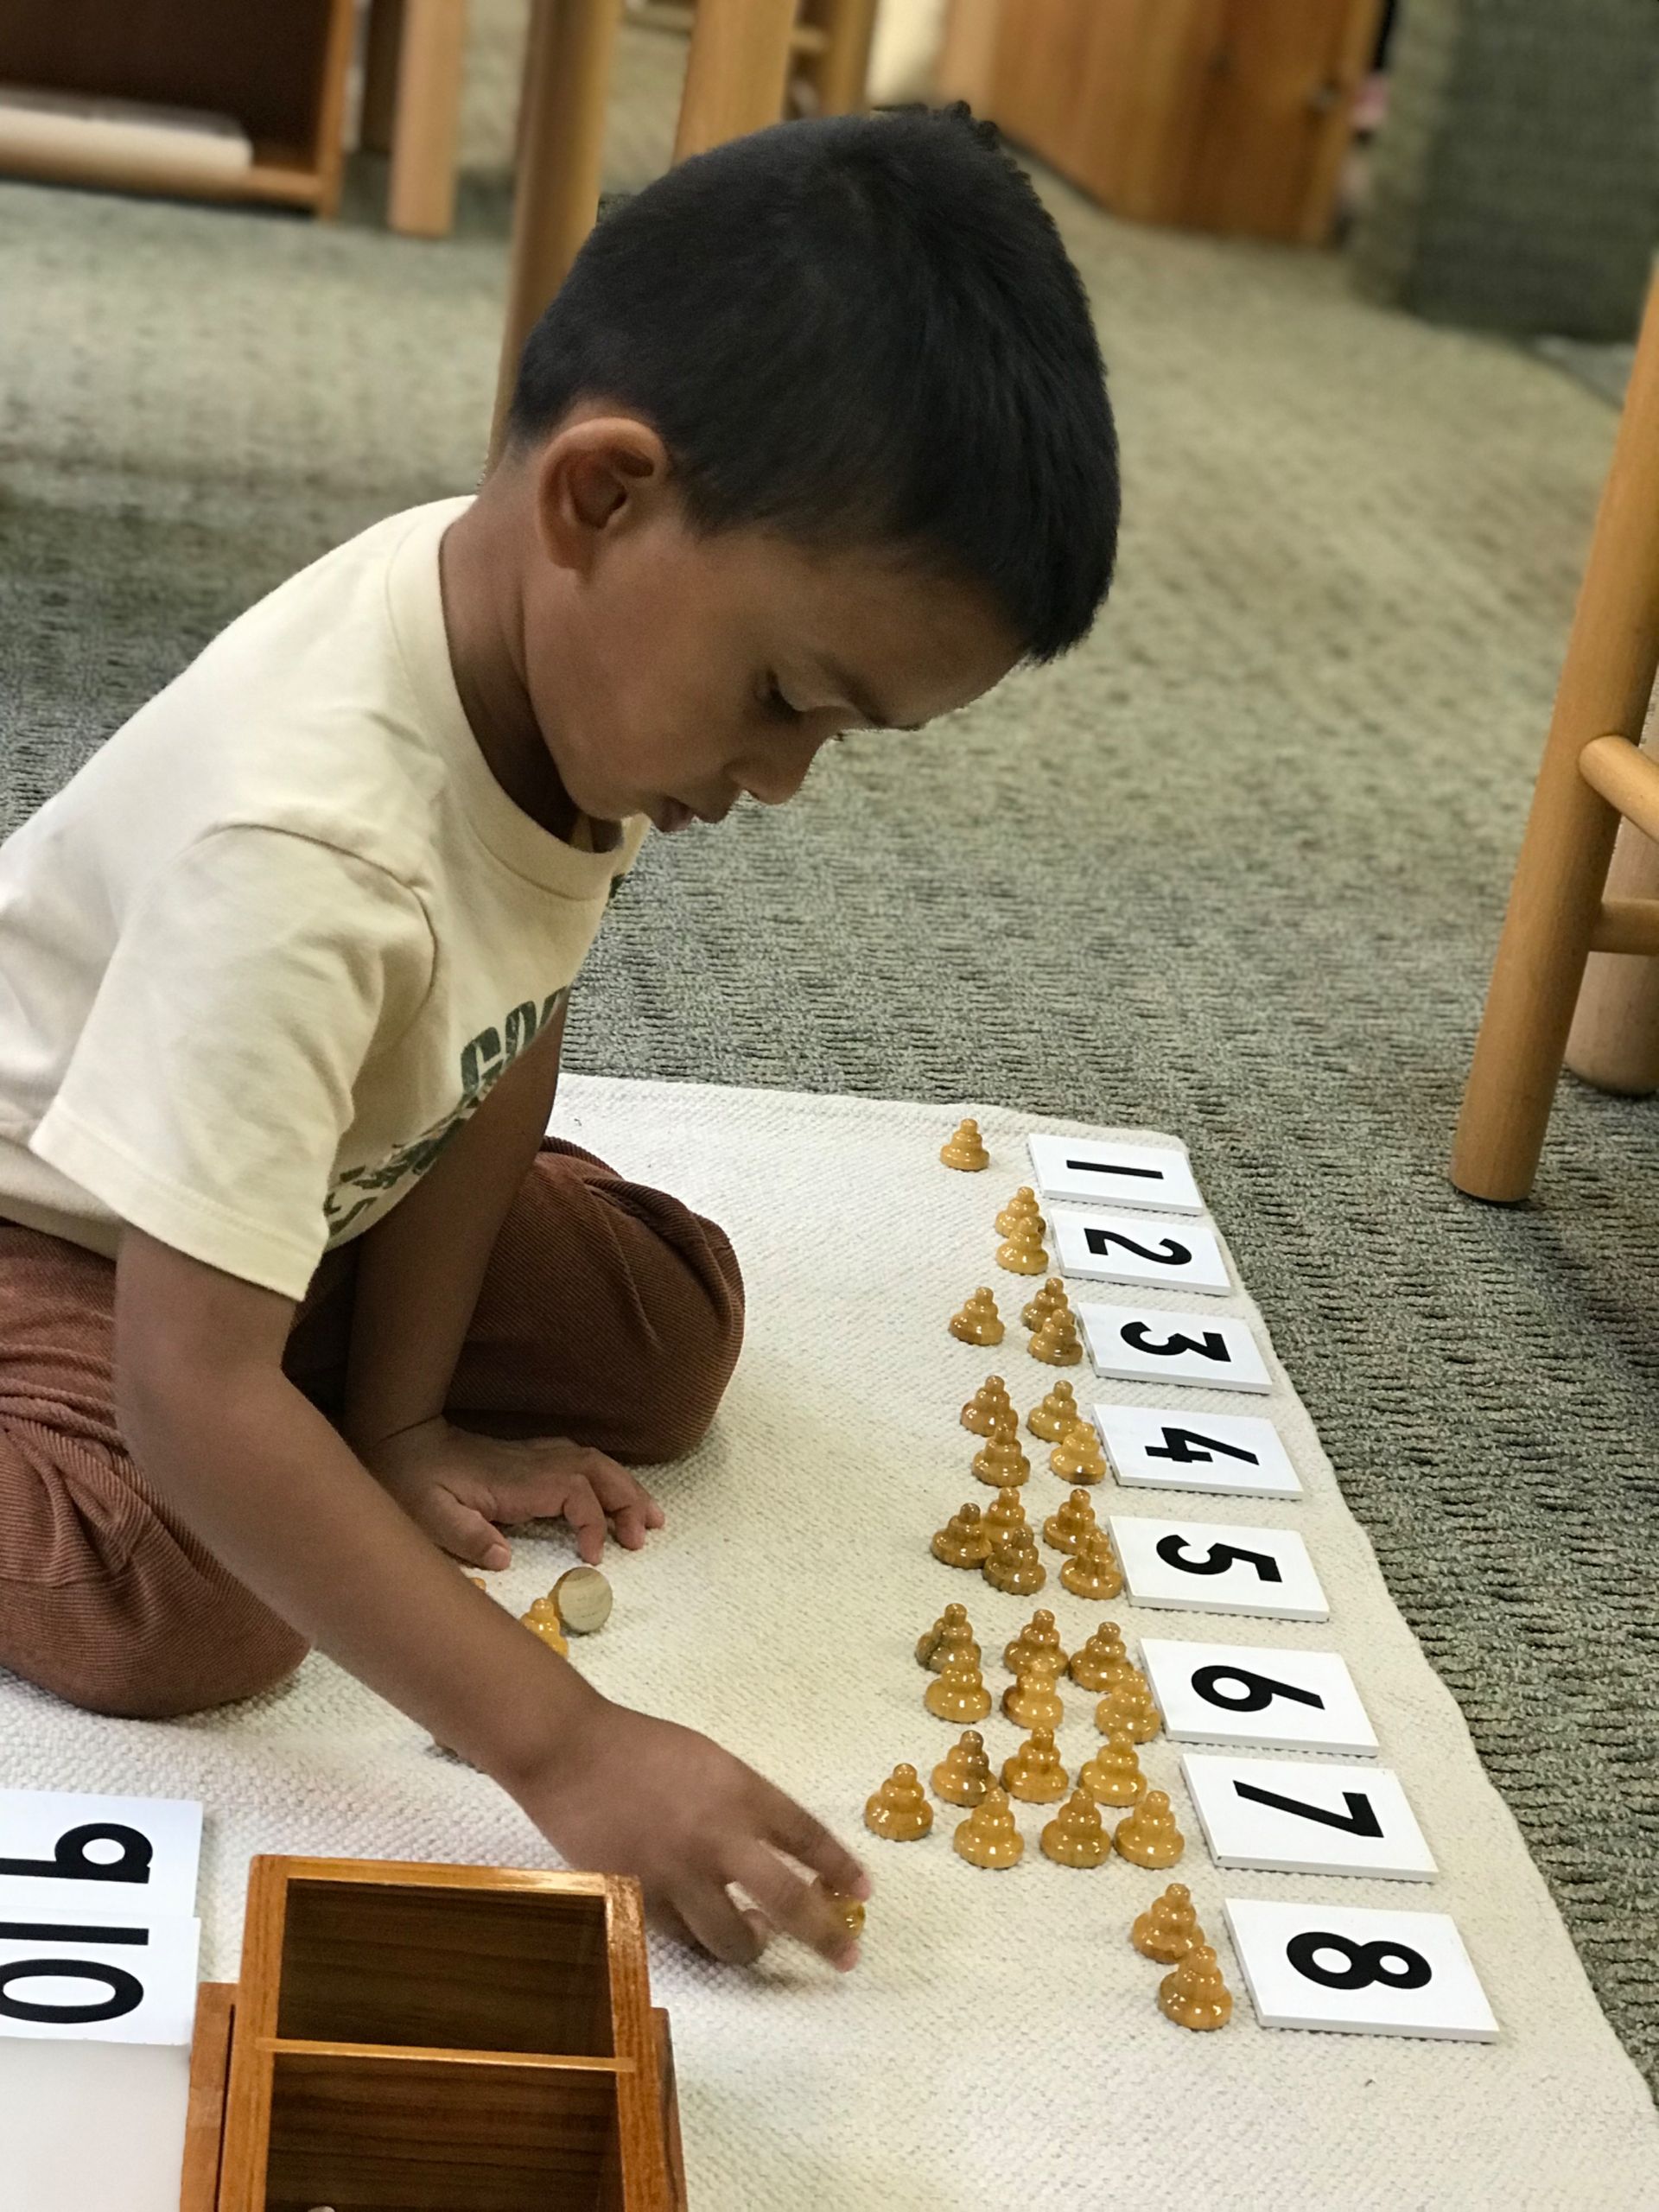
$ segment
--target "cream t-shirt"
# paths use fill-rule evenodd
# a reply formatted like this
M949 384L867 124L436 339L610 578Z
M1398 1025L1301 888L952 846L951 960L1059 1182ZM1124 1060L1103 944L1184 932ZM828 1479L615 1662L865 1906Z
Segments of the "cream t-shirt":
M582 851L552 836L516 807L489 772L463 714L448 656L437 570L441 535L469 502L453 499L385 520L291 579L238 620L0 849L0 1215L113 1255L124 1224L236 1276L297 1299L326 1248L361 1234L406 1193L561 1003L646 825L636 817L611 851Z

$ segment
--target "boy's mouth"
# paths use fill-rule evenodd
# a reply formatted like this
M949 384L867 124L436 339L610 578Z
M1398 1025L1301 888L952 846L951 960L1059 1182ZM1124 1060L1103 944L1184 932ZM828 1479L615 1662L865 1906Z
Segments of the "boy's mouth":
M654 825L661 833L671 835L682 830L697 817L692 809L678 800L665 798L658 801L650 810Z

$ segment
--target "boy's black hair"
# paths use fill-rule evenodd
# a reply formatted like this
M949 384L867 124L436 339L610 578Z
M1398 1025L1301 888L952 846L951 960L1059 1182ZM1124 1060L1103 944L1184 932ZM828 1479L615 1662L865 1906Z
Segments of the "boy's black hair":
M509 437L520 449L543 436L584 397L613 401L651 422L665 442L694 526L769 525L811 543L888 545L989 590L1033 659L1048 660L1085 635L1111 582L1120 506L1116 435L1086 296L1047 211L988 126L957 108L792 122L760 131L684 162L603 217L526 342L510 415Z

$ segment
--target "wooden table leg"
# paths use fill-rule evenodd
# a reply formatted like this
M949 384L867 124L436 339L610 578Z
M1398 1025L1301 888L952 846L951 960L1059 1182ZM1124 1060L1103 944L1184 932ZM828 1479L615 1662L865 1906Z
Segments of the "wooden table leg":
M698 0L673 156L677 162L782 119L797 0Z
M404 16L397 72L388 211L390 228L402 234L434 238L447 236L453 226L456 178L456 153L467 24L467 0L399 0Z

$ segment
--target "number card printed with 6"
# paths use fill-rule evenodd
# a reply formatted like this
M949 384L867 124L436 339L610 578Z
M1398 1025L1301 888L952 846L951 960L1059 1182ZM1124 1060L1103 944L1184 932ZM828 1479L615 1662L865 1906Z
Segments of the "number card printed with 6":
M1396 1775L1388 1769L1338 1766L1313 1762L1261 1760L1190 1752L1182 1756L1183 1774L1216 1863L1224 1868L1427 1880L1436 1875L1436 1864Z
M1096 1370L1105 1378L1128 1382L1179 1382L1233 1391L1267 1394L1273 1385L1262 1355L1246 1323L1234 1317L1084 1304L1077 1312Z
M1497 2040L1499 2027L1453 1921L1440 1914L1230 1899L1224 1903L1230 1930L1257 2018L1263 2026L1481 2041Z
M1375 1754L1378 1741L1344 1662L1338 1654L1141 1638L1140 1656L1172 1741L1218 1742L1363 1756Z
M1261 1416L1210 1414L1199 1415L1179 1410L1096 1402L1090 1411L1118 1483L1127 1487L1181 1489L1246 1496L1288 1497L1300 1495L1301 1484L1274 1422Z
M1260 1618L1318 1622L1329 1618L1329 1605L1303 1540L1293 1531L1115 1515L1109 1516L1109 1532L1123 1570L1131 1602L1154 1607L1234 1613Z
M1226 1294L1232 1286L1216 1234L1207 1223L1128 1213L1086 1213L1055 1206L1052 1211L1051 1225L1058 1269L1065 1276L1129 1286L1164 1286L1197 1293Z
M1155 1147L1035 1134L1027 1139L1034 1179L1046 1199L1148 1209L1185 1215L1201 1215L1206 1211L1185 1152L1173 1147Z

